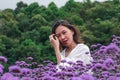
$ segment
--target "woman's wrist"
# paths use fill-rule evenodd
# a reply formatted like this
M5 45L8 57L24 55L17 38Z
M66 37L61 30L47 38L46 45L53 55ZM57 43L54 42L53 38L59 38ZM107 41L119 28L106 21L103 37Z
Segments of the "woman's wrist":
M60 52L60 49L56 47L55 49L54 47L55 52Z
M53 46L54 50L59 50L59 46L54 46L54 48Z

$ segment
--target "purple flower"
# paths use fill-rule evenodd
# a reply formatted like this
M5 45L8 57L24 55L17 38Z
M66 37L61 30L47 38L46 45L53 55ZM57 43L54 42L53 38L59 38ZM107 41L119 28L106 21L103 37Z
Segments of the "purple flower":
M92 47L90 48L96 48L98 46L94 44L90 46Z
M72 67L68 67L67 66L66 71L70 72L74 71L74 68Z
M98 69L102 69L103 65L104 64L98 63L96 63L92 68L93 71L96 71Z
M65 74L65 76L72 77L73 77L74 73L72 72L66 71Z
M81 77L81 79L86 80L95 80L93 76L89 74L83 74L79 77Z
M107 47L103 45L103 46L100 47L100 49L105 49Z
M59 69L63 71L65 70L65 67L61 65L58 66L58 71Z
M104 60L103 59L99 59L98 62L99 63L103 64L104 62Z
M113 39L112 41L113 43L117 43L119 41L117 39Z
M4 66L1 64L0 63L0 68L4 69Z
M76 63L83 64L83 61L79 60L77 60Z
M76 63L76 65L83 66L83 61L79 60L77 60Z
M120 41L120 36L117 36L116 39Z
M30 61L32 61L34 59L31 57L26 58Z
M29 67L33 65L31 64L26 64L28 63L24 64L24 67Z
M116 76L109 76L108 80L116 80Z
M85 52L85 54L89 54L91 52Z
M0 67L0 74L4 73L3 72L3 69Z
M20 66L23 66L27 64L25 61L20 61Z
M6 80L21 80L17 77L10 77Z
M70 61L66 62L70 65L71 65L75 62Z
M22 62L19 61L16 61L15 64L18 65Z
M97 45L98 47L102 46L102 44L98 43Z
M117 37L115 36L117 35L112 35L113 38Z
M65 76L65 72L63 71L59 71L52 76L57 77L64 77Z
M32 62L32 65L37 65L37 62Z
M56 77L48 76L47 76L43 76L45 77L41 77L40 80L61 80L57 78Z
M92 64L86 64L86 69L91 69L92 68Z
M16 61L16 63L15 64L22 67L26 65L27 63L24 61Z
M22 72L21 71L21 68L18 66L16 65L11 66L9 68L9 72L18 73Z
M97 51L99 52L97 53L101 54L105 52L105 50L103 49L101 49Z
M32 78L28 77L23 77L19 80L34 80Z
M116 77L116 80L120 80L120 77Z
M26 75L31 75L32 73L31 69L27 68L22 68L21 70L21 74L25 76Z
M10 73L6 73L2 75L4 76L1 77L1 80L6 80L14 76Z
M46 63L50 63L52 61L48 60L46 60L42 62Z
M68 80L84 80L79 77L72 77Z
M119 77L120 77L120 73L116 73L116 76Z
M44 67L43 64L39 64L38 67L40 68Z
M5 62L9 61L6 59L8 58L3 57L5 56L0 56L0 61Z
M65 63L67 61L65 60L61 60L61 63Z
M120 48L116 45L112 43L106 47L105 52L107 53L116 52L120 52Z
M112 58L107 58L104 62L105 66L110 67L114 65L114 60L110 59Z
M102 73L102 77L107 78L108 78L110 73L107 71L103 71Z

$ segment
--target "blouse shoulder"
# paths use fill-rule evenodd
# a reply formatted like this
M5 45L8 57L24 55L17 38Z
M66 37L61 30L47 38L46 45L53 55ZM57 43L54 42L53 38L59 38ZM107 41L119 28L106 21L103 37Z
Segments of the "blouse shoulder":
M76 50L79 50L81 53L81 51L84 52L89 52L90 54L90 50L89 47L85 44L81 43L83 44L78 44L78 46Z
M89 49L89 48L86 44L80 43L82 44L78 44L78 47Z

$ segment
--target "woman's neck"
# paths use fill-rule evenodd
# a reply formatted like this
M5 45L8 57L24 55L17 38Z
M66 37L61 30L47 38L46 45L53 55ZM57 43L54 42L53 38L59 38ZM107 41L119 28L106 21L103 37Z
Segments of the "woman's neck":
M67 57L70 53L76 46L78 44L74 43L73 44L66 48L66 51L65 56Z
M71 52L76 46L77 44L76 43L72 43L68 48L67 46L67 51Z

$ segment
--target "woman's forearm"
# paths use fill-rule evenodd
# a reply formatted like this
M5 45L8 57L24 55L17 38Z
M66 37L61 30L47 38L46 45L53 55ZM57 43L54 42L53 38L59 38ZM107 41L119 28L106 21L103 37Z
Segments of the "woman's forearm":
M59 64L61 60L60 50L59 47L60 43L58 39L55 35L56 34L52 34L48 37L50 38L50 42L55 51L56 56L57 60L58 65Z
M59 49L55 49L56 59L57 57L57 63L59 64L61 60L60 50Z

